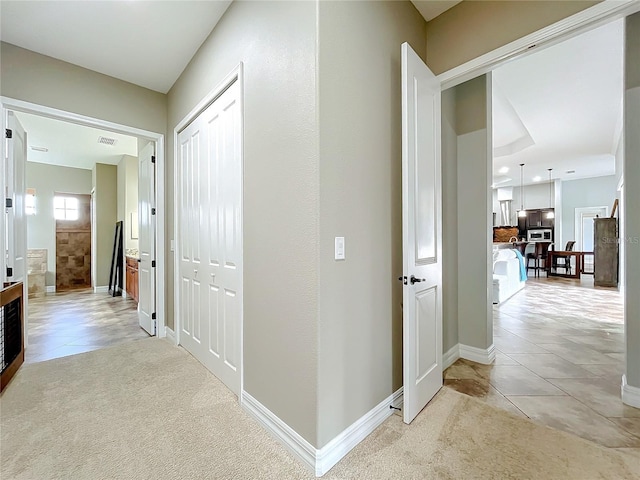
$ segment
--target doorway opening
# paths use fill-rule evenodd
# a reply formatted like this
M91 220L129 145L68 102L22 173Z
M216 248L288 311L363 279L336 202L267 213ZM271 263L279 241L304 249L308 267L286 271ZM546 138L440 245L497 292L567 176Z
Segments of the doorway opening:
M589 435L594 422L607 429L613 419L628 412L620 397L620 379L624 372L624 321L623 298L617 289L594 289L593 271L594 217L610 217L610 207L593 208L613 204L618 196L615 166L622 128L622 98L623 30L621 20L613 22L493 70L493 166L494 262L493 346L497 357L492 366L462 361L449 372L448 384L469 394L483 398L517 414L536 419L595 441L602 441ZM613 65L605 68L590 66L591 71L603 71L606 94L614 96L609 103L597 95L587 93L588 84L598 76L592 75L588 82L574 82L563 71L570 61L561 59L545 64L542 59L576 46L581 49L588 36L597 39L589 49L589 55L573 54L574 72L598 58ZM579 276L575 278L556 277L554 258L560 258L570 242L575 242L572 255L559 272ZM527 264L533 265L537 247L545 241L557 255L543 255L539 271L527 270ZM563 141L573 139L580 147L573 149L567 146L560 154L544 143L555 138ZM503 298L496 294L496 280L523 284ZM572 96L589 100L581 101L585 114L575 107L568 116L558 108L576 101ZM629 438L629 432L622 426L611 433L620 441ZM594 116L603 123L595 134L588 122ZM544 99L563 97L545 111ZM542 85L549 80L561 83L556 89ZM541 80L534 87L524 78ZM618 42L613 46L604 39L611 37ZM495 237L503 231L509 233L501 239ZM574 91L567 93L566 84Z
M16 230L24 229L28 265L20 278L15 274L12 281L24 281L27 305L25 319L26 362L47 360L153 335L165 337L164 306L157 292L163 287L163 281L155 281L164 272L164 240L157 233L165 222L151 219L151 209L160 216L164 209L164 191L154 186L163 184L163 168L155 168L163 159L163 135L10 99L2 98L4 118L11 112L26 125L28 145L24 176L27 211L26 221L21 224L9 222L6 226L9 244ZM154 268L135 280L143 285L134 289L133 279L125 276L125 256L114 261L122 264L123 290L109 295L109 276L114 244L114 231L117 220L126 225L124 239L126 258L134 258L138 268L141 249L153 255ZM148 162L154 165L153 170L146 169L144 186L139 179L139 158L149 152ZM139 249L139 237L154 247ZM139 200L150 213L139 215ZM153 318L153 323L144 325L144 317ZM130 293L139 292L139 303Z

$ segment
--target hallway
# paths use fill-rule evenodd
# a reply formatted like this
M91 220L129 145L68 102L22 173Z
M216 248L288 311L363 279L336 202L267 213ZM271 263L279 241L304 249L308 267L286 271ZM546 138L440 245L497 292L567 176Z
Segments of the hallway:
M26 350L25 363L32 363L72 355L148 337L150 336L138 326L137 304L132 300L119 297L113 297L106 293L93 293L90 289L51 294L45 297L28 299L28 346Z
M494 344L496 348L496 359L493 365L483 365L461 359L445 371L445 385L521 416L525 416L545 425L572 433L610 448L629 450L640 456L640 410L623 404L620 397L621 376L624 372L624 347L623 297L617 290L593 288L592 280L575 281L557 278L529 279L524 290L502 304L494 306Z

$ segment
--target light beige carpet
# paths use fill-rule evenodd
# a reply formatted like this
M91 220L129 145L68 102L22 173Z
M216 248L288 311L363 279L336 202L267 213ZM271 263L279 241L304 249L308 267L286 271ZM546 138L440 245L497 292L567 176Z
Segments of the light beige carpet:
M234 396L186 352L157 339L146 339L101 350L24 366L0 398L1 434L1 479L309 479L314 477L240 408ZM520 419L445 387L409 427L403 424L399 416L392 416L324 477L330 479L640 479L640 460L635 456L609 451L579 438Z

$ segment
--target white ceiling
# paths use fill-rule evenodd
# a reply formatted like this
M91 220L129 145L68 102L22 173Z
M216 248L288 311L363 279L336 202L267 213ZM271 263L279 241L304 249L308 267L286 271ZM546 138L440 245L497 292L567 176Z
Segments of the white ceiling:
M92 169L95 163L116 164L120 161L123 155L129 155L137 157L137 138L43 117L20 112L16 112L16 116L27 133L27 161L78 168ZM113 146L97 143L100 136L117 140ZM32 147L47 148L48 152L34 151Z
M503 186L519 184L519 163L525 163L525 183L531 183L534 176L547 179L547 168L553 168L553 177L567 179L614 174L613 155L622 123L622 21L618 21L505 65L494 71L494 145L497 156L494 161L495 182ZM231 1L23 1L1 0L0 5L1 24L0 38L4 41L162 92L167 92L228 7ZM29 160L69 165L71 156L82 157L69 151L72 135L78 134L89 149L83 153L83 159L93 158L102 163L113 163L116 156L131 152L108 150L88 138L96 136L97 131L80 133L78 125L64 124L53 126L54 121L27 119L29 145L49 147L47 155L29 150ZM411 1L428 21L460 2L454 1ZM57 154L66 148L70 159L63 159ZM85 161L78 164L82 168L93 168ZM504 167L510 169L505 175L497 172ZM573 175L566 174L566 170L576 170Z
M230 4L232 0L216 1L157 1L21 1L1 0L0 5L1 28L0 37L3 41L160 92L166 93L174 83Z
M622 126L623 74L623 20L619 20L502 66L493 72L494 96L493 108L494 122L494 183L499 186L520 185L520 163L524 163L524 184L534 183L533 178L539 176L542 181L548 181L548 168L553 168L552 177L566 180L615 174L615 153ZM499 171L506 166L508 173L500 176Z

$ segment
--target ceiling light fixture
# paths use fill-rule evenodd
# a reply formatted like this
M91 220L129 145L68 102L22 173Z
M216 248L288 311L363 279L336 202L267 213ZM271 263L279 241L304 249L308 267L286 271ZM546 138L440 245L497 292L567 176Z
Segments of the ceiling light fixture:
M500 167L499 172L501 174L506 174L509 170L509 168L505 166L501 168Z
M520 176L521 180L520 185L520 194L521 206L519 211L518 212L518 217L526 217L526 212L524 209L524 203L523 182L523 171L524 163L520 163Z
M532 181L537 182L541 181L542 178L540 176L536 176L532 178Z
M44 152L48 152L48 148L44 147L36 146L31 146L30 148L35 151Z
M553 207L553 203L552 182L552 169L550 168L548 169L549 175L549 203L551 210L547 213L546 217L547 219L551 219L555 218Z

